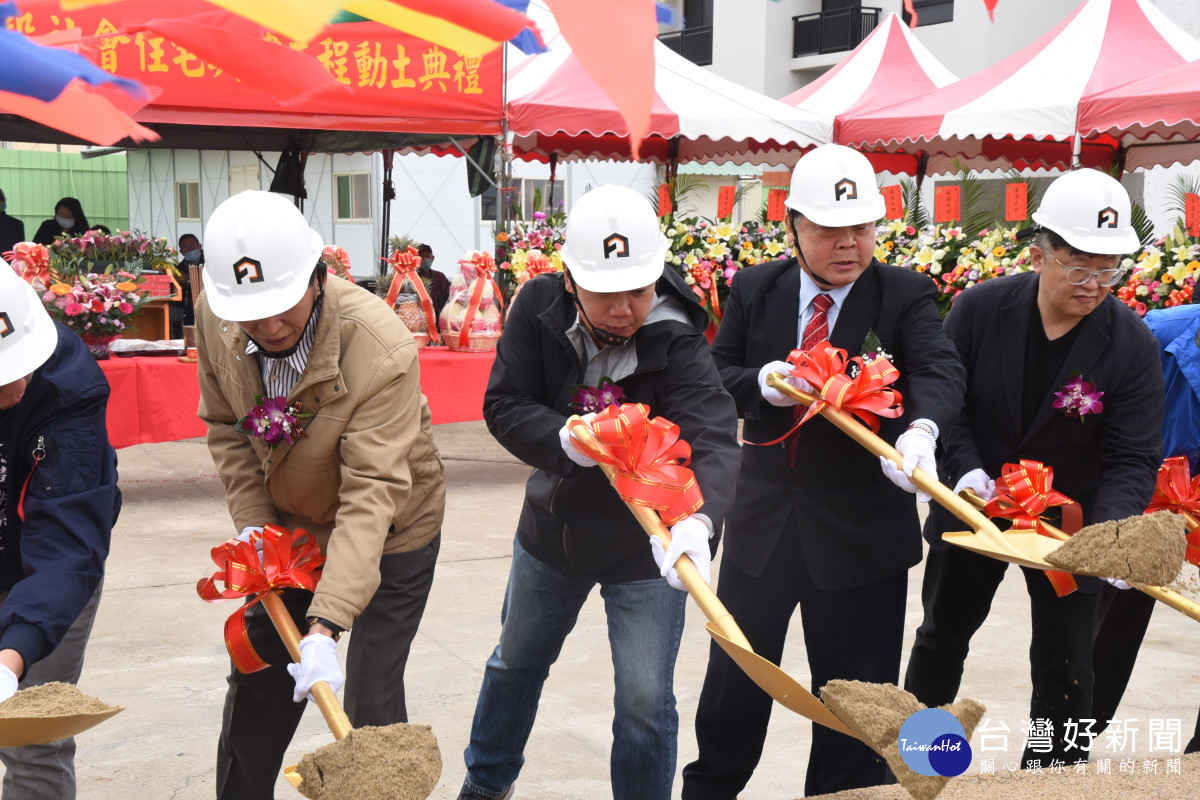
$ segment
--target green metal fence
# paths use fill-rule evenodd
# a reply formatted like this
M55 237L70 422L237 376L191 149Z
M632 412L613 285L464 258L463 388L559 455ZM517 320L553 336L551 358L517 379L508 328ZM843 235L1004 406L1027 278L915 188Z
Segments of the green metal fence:
M129 222L128 186L126 156L120 153L84 161L78 153L69 153L0 149L0 188L7 197L7 213L22 220L25 225L26 237L31 238L43 221L54 216L54 204L64 196L78 197L90 225L103 224L113 231L127 229Z

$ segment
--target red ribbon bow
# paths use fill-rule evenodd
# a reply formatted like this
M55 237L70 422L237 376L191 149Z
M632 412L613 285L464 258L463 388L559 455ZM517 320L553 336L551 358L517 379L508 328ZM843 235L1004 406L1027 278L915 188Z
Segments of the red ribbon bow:
M984 512L990 516L1012 519L1012 529L1031 530L1050 537L1049 526L1042 517L1050 507L1062 507L1062 530L1070 536L1082 527L1082 510L1078 503L1051 488L1054 469L1034 460L1022 460L1017 464L1005 464L995 485L996 495L984 506ZM1061 597L1075 591L1077 585L1071 573L1049 570L1044 571L1057 595Z
M817 398L804 415L783 435L769 442L748 444L773 445L788 438L827 404L851 413L877 434L880 427L879 417L895 418L903 415L902 394L889 386L899 378L900 372L886 359L880 358L868 363L860 356L849 357L846 350L832 346L828 341L822 341L810 351L794 350L788 355L788 362L792 364L791 376L801 378L814 387L820 387L815 393ZM857 366L857 372L852 379L848 373L850 365Z
M524 283L542 274L550 273L557 271L550 259L541 252L534 252L529 254L525 261L525 266L521 276L520 282Z
M51 284L48 249L43 245L31 242L20 242L14 246L14 249L3 254L4 258L11 262L21 262L21 278L32 285L35 279L40 280L43 285L43 289L47 289Z
M1158 471L1157 481L1151 502L1147 508L1146 513L1162 510L1168 510L1184 516L1189 530L1187 541L1186 558L1189 563L1200 566L1200 489L1200 474L1192 478L1187 456L1175 456L1165 460Z
M409 246L404 252L394 251L387 260L397 273L390 286L386 301L393 310L401 288L406 278L414 286L427 321L430 341L440 345L441 340L433 308L432 301L419 274L421 259L415 248Z
M465 279L472 283L472 292L459 335L459 344L463 349L468 347L472 325L479 308L485 286L490 285L498 308L502 310L504 305L502 292L492 277L498 267L491 253L476 251L467 258L459 261Z
M199 581L196 588L200 598L212 603L255 595L259 595L229 617L225 624L225 642L232 661L240 673L249 674L269 665L259 657L247 635L245 613L262 599L263 592L289 587L314 591L320 576L315 572L326 561L314 539L303 528L292 531L268 523L261 535L253 534L251 543L231 539L211 549L211 558L219 569L210 576ZM256 543L260 538L262 543L262 560L258 558ZM225 589L217 588L218 581L224 583Z
M620 496L628 503L651 508L660 514L664 523L669 527L698 511L705 502L693 472L689 467L691 451L689 443L680 439L680 427L662 417L650 419L648 406L641 404L623 404L619 406L610 406L593 418L590 425L596 445L575 441L578 447L597 462L608 464L616 468L613 484ZM579 419L571 422L571 428L588 424Z

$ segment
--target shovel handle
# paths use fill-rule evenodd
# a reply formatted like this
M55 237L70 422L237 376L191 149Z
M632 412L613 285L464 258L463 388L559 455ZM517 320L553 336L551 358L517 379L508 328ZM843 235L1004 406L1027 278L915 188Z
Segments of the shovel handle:
M1200 622L1200 604L1166 587L1147 586L1138 584L1130 584L1136 589L1144 593L1195 620ZM981 508L987 503L970 489L965 489L959 494L963 499L975 507ZM1068 534L1048 524L1043 524L1042 530L1050 537L1064 541L1070 538Z
M710 622L715 625L726 639L753 653L753 649L733 618L704 579L688 556L684 554L679 557L674 566L681 582ZM628 508L649 536L659 538L664 550L670 545L672 538L668 529L655 510L626 502ZM595 446L596 442L587 423L572 429L571 434L584 443ZM601 469L611 482L617 470L611 464L599 463ZM568 421L581 418L573 415Z
M932 476L917 467L910 479L915 486L972 528L977 533L993 543L1000 551L1016 556L1025 556L1006 540L990 519L939 481L936 476ZM898 467L902 466L902 458L898 451L864 425L839 408L827 403L820 409L820 414L874 455L886 458ZM769 373L765 381L768 385L803 404L810 405L819 399L816 395L801 391L787 382L785 378L777 373Z
M299 645L301 637L293 619L282 601L277 590L270 590L262 595L262 602L294 661L298 663L302 660ZM319 708L336 740L341 740L351 731L352 726L330 685L323 681L318 681L311 687L310 694Z

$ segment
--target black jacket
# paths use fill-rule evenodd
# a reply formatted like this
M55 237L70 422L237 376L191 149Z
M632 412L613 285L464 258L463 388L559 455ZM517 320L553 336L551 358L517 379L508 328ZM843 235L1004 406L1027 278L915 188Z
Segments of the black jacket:
M489 430L504 447L533 468L516 534L523 548L544 563L584 578L611 583L658 577L645 533L599 469L577 467L560 449L559 431L571 413L572 386L583 382L583 363L564 332L576 321L576 309L566 292L561 274L539 276L524 286L511 311L497 351L484 400L484 414ZM624 401L648 404L653 416L661 416L681 426L681 437L692 446L692 466L705 499L702 510L718 528L730 504L740 459L736 435L737 420L733 401L722 387L704 336L708 318L677 275L667 270L659 283L658 293L673 296L686 310L688 322L663 321L645 325L635 333L638 365L634 373L618 381L625 394Z
M0 258L3 258L4 253L11 251L16 244L25 240L24 235L24 222L6 213L0 213Z
M54 650L101 582L113 528L122 502L117 484L116 455L107 437L106 411L110 385L77 334L56 322L59 339L54 355L36 371L20 404L0 414L0 454L6 462L7 476L0 489L6 493L6 522L0 542L0 589L10 593L0 609L0 648L20 651L27 668ZM17 503L32 468L33 473L24 502L25 523L17 515ZM34 469L34 454L40 447L46 454Z
M979 467L995 479L1004 464L1032 458L1054 468L1053 488L1081 504L1086 524L1142 514L1151 499L1161 458L1161 429L1164 410L1163 378L1156 339L1136 313L1111 296L1079 323L1078 333L1065 362L1028 429L1021 424L1026 342L1037 295L1039 275L1028 272L989 281L960 294L946 320L946 329L968 371L966 399L962 419L942 432L944 455L938 462L945 482L952 486L966 473ZM1102 393L1103 411L1072 419L1051 406L1056 394L1077 370ZM927 519L925 535L935 549L950 547L939 539L943 532L963 530L963 524L937 507Z
M768 447L748 444L776 440L792 426L792 407L773 407L762 398L756 376L765 363L786 358L797 346L801 270L795 258L763 263L738 272L713 347L713 357L745 423L743 459L735 503L728 516L724 556L752 577L761 573L794 511L807 567L816 586L827 591L866 585L900 573L920 562L922 551L915 496L895 487L882 473L878 459L822 417L812 418L800 431L794 469L787 465L785 441ZM955 419L961 407L964 371L944 333L934 301L934 285L927 276L873 261L854 283L837 318L829 341L857 356L869 331L874 330L901 375L895 386L902 393L905 415L895 420L883 419L879 436L892 444L912 419L929 418L943 429Z

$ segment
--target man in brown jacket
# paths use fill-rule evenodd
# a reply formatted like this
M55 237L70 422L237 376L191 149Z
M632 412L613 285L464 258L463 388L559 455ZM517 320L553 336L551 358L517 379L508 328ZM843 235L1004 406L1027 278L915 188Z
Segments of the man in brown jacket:
M251 643L270 666L250 675L231 669L218 751L217 797L223 800L270 800L287 747L303 712L305 699L316 680L346 687L344 706L354 727L407 722L402 675L433 579L444 507L444 471L432 437L430 412L420 389L416 346L409 332L380 299L326 272L320 260L322 242L293 204L278 194L247 190L217 207L206 227L205 291L196 303L201 398L199 415L208 425L207 443L226 490L226 501L240 539L253 542L267 522L313 532L327 559L315 593L287 589L284 599L303 632L300 664L292 664L259 604L247 614ZM243 423L273 403L280 412L297 415L288 430ZM338 664L335 641L353 626L344 679Z

